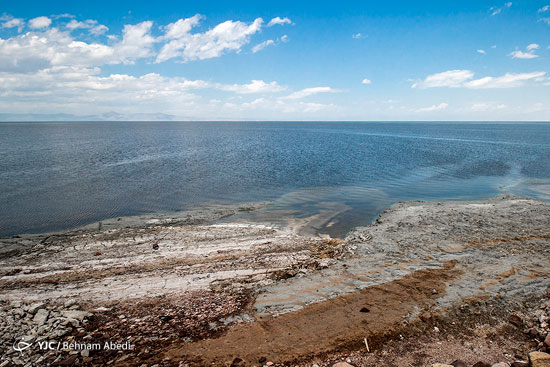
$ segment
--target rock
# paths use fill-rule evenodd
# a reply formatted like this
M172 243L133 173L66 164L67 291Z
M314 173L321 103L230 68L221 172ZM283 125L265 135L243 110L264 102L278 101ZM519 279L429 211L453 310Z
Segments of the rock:
M475 367L491 367L491 365L487 363L479 361L479 362L476 363L472 366Z
M498 362L500 363L496 363L491 366L492 367L510 367L510 365L508 363L504 362Z
M74 365L77 359L77 355L76 354L70 356L66 359L57 363L58 366L70 366Z
M550 347L550 333L548 335L547 333L546 339L545 337L544 344L548 347Z
M90 351L87 349L82 349L80 353L82 357L89 357Z
M532 352L530 353L529 354L529 361L531 366L534 367L550 367L550 354L545 353L541 352Z
M64 307L67 308L68 308L78 303L77 302L75 299L70 299L64 302Z
M80 323L77 319L72 318L68 318L65 320L69 323L75 328L79 327Z
M371 312L370 311L368 308L364 307L360 309L360 312L365 313Z
M333 363L332 367L354 367L354 366L346 362L338 362L334 364Z
M159 248L159 247L158 243L154 243L152 246L152 247L154 250L158 250Z
M528 362L520 361L516 361L511 364L511 367L529 367L529 363Z
M436 363L438 364L432 364L432 366L430 367L454 367L451 365L446 364L442 364Z
M514 314L513 314L509 316L508 321L515 326L519 328L521 328L523 325L523 320L518 316Z
M452 362L451 365L455 367L469 367L469 365L463 361L459 360L456 360Z
M28 312L34 315L39 309L43 309L45 306L45 304L41 302L31 304L28 308Z
M531 337L537 337L539 335L538 331L534 328L529 328L527 329L523 332Z
M86 311L72 310L62 310L61 313L63 317L71 319L75 319L79 321L81 321L85 318L93 316L92 315L92 314Z
M48 310L42 308L37 311L33 319L33 321L39 325L40 326L46 323L47 320L49 315L49 311L46 311Z

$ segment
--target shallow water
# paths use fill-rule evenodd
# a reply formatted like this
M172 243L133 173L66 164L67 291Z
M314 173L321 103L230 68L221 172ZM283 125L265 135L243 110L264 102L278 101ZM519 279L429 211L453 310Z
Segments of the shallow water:
M455 123L245 122L60 122L56 123L0 123L0 236L68 228L108 218L156 212L170 212L206 204L274 200L274 205L248 216L257 220L274 221L289 217L311 223L305 230L340 236L353 227L369 223L382 210L398 200L451 200L488 198L503 192L549 200L550 196L550 123Z

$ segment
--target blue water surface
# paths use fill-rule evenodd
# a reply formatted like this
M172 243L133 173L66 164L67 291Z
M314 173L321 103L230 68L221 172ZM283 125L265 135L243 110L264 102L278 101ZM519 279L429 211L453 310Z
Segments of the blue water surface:
M503 192L549 200L550 196L550 123L352 122L40 122L36 123L0 123L0 236L65 229L112 217L162 212L170 212L216 203L237 203L249 201L275 200L274 207L288 210L302 217L315 214L327 203L347 208L337 215L328 232L339 236L355 226L368 224L386 207L401 200L452 200L489 198Z

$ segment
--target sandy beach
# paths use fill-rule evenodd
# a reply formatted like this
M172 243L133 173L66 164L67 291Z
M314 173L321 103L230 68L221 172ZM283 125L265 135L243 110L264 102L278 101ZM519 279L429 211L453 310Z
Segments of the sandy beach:
M539 346L537 339L547 325L538 325L539 335L522 332L540 317L532 312L547 313L546 297L550 283L550 203L511 196L500 196L493 199L473 202L401 202L384 211L374 223L353 229L343 238L299 234L297 228L230 220L232 215L265 207L268 203L252 203L214 207L168 215L116 218L77 229L41 235L23 235L1 239L0 284L2 354L14 365L40 365L195 366L330 365L339 361L360 365L423 366L461 358L472 364L480 360L490 363L526 359L527 352ZM59 350L41 350L38 343L46 341L101 345L101 349L84 350L61 344ZM33 345L22 351L15 351L12 346L20 341ZM119 344L121 348L104 348L105 342ZM519 327L509 320L521 319Z

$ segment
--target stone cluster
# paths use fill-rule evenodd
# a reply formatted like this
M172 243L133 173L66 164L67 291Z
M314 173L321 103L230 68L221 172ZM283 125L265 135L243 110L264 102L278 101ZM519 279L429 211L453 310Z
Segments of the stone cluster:
M6 358L1 362L0 366L31 366L53 364L61 364L69 359L74 362L77 358L86 358L86 351L74 351L66 352L62 350L50 350L62 342L70 342L80 335L86 335L85 327L92 314L79 308L80 307L74 300L70 300L61 305L46 304L42 302L26 303L16 301L0 303L0 337L5 343L1 352Z

